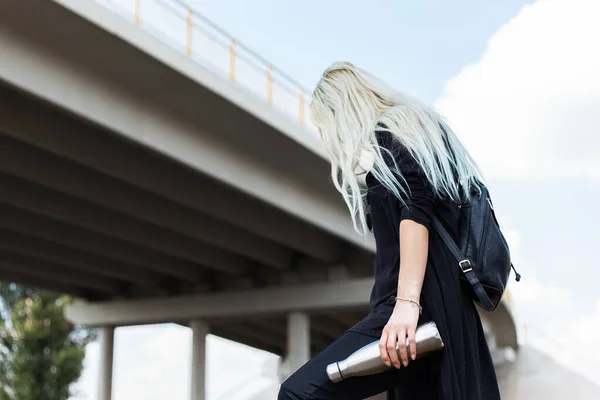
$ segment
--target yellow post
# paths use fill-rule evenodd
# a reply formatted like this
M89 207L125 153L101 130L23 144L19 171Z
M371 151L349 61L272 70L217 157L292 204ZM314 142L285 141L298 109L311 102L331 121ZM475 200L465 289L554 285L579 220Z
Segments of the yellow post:
M273 105L273 83L272 70L272 66L269 66L268 70L267 71L267 100L269 105Z
M304 93L304 89L301 89L300 95L299 98L299 121L301 126L305 126L305 106Z
M140 23L140 0L135 0L135 22L138 26Z
M504 293L504 300L508 303L509 307L512 307L511 295L509 290L507 288Z
M192 55L192 46L193 28L193 24L192 19L193 15L193 11L194 10L190 9L188 11L188 15L186 21L187 26L186 45L186 51L188 55Z
M234 82L235 82L235 39L231 39L230 50L230 76L230 80Z

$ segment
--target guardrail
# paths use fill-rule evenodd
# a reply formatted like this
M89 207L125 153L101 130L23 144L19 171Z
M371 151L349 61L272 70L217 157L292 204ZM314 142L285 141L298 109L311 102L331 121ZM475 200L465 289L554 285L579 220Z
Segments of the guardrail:
M314 133L316 129L309 121L308 106L310 102L310 95L300 84L196 11L180 0L94 0L128 19L157 38L186 54L189 58L210 69L225 76L234 84L241 86L255 94L269 105L283 112L298 122L299 125Z

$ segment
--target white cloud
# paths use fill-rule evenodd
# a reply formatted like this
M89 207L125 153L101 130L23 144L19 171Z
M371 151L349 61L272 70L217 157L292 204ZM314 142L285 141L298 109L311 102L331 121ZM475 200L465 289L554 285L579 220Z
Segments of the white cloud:
M534 4L524 7L519 15L505 25L490 39L486 53L477 63L466 67L447 84L443 95L435 104L449 119L455 129L484 170L487 176L502 177L575 177L600 178L600 141L598 115L600 107L600 53L598 49L600 2L596 0L539 0Z

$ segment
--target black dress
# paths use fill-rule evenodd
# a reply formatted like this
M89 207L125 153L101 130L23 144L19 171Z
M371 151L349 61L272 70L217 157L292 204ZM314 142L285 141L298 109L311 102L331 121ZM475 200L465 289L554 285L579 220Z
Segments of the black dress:
M399 389L403 394L402 399L487 400L500 399L496 375L479 316L472 301L468 283L460 279L461 272L455 260L441 239L432 227L432 216L435 214L455 238L458 231L459 208L452 200L436 198L423 171L410 154L386 133L379 133L380 145L391 152L408 185L409 198L406 206L376 180L370 172L367 177L370 213L377 250L375 262L375 282L371 295L371 313L349 331L380 337L383 328L391 316L395 302L399 270L399 225L402 220L411 219L429 228L429 248L427 265L421 295L422 315L419 322L435 321L446 346L439 354L423 358L399 375ZM427 397L423 392L424 386L430 389Z
M366 177L371 218L377 249L374 268L375 282L371 295L371 311L364 319L350 329L340 338L298 370L281 385L278 400L333 399L347 400L360 399L385 391L393 398L394 387L401 400L498 400L500 396L494 368L479 316L472 301L468 285L460 279L460 269L436 232L432 228L432 215L436 214L452 235L457 234L459 210L457 205L448 199L436 198L422 170L409 153L386 133L378 132L379 144L391 152L386 162L392 166L392 156L406 181L409 198L406 206L378 182L370 172ZM343 359L359 348L379 338L393 311L397 289L399 269L399 224L404 219L414 220L429 229L429 252L421 295L422 314L419 323L435 320L445 345L442 351L410 362L408 366L375 375L348 379L336 384L331 383L326 376L325 367L330 363Z

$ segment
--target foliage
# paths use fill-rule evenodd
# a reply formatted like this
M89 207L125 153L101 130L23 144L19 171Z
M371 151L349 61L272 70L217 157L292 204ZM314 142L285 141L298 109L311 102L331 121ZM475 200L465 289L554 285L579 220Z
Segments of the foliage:
M64 317L64 307L72 301L70 297L13 284L0 282L0 400L69 400L71 386L81 375L86 346L93 338L93 332L70 324Z

